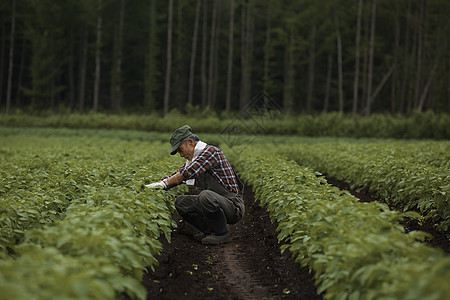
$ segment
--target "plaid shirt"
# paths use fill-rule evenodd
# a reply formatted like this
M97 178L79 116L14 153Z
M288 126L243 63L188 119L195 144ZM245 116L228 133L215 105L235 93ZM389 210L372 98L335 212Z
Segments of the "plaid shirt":
M215 146L207 145L203 151L195 158L191 164L187 164L181 167L179 171L184 180L193 179L206 172L210 172L214 178L228 190L235 193L239 193L239 189L233 169L221 150Z

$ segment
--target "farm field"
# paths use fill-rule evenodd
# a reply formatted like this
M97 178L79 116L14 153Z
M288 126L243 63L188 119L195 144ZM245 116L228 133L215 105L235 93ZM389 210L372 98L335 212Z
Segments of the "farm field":
M111 299L120 294L126 294L134 298L145 299L146 291L140 283L145 267L153 267L157 262L155 257L163 248L158 240L161 235L169 239L172 225L171 213L177 188L168 192L147 190L142 185L159 178L164 170L177 167L180 161L166 156L166 146L158 142L149 143L136 140L124 140L110 132L105 137L100 134L80 135L76 132L55 131L36 132L26 130L12 134L2 133L0 151L0 226L1 230L0 245L1 256L0 265L0 288L3 299L46 299L67 298L90 299Z
M228 296L247 298L320 299L376 299L382 297L418 299L444 299L450 292L446 283L450 280L450 260L443 250L422 244L427 235L417 232L406 233L400 222L404 216L380 202L362 203L348 193L328 184L317 171L323 172L349 183L352 190L377 196L408 211L405 216L421 220L432 219L437 231L448 233L449 142L410 142L406 144L396 141L290 137L281 139L255 138L252 143L231 148L214 135L205 135L205 141L220 145L247 185L245 194L247 211L243 221L231 226L232 240L222 247L208 247L198 244L191 237L193 228L179 220L173 206L175 195L187 192L182 186L168 191L150 191L142 186L178 168L183 162L181 158L168 155L168 134L128 131L0 128L0 251L0 290L5 299L25 299L32 295L41 300L54 297L88 299L193 297L219 299ZM369 170L376 170L382 178L391 180L385 186ZM402 179L395 183L392 171L400 169ZM357 154L364 155L371 164L366 164ZM407 189L413 182L415 190Z

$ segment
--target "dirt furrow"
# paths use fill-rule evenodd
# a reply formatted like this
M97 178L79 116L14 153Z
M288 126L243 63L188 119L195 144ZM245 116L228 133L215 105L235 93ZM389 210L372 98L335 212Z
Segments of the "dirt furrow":
M312 276L307 269L301 268L287 253L281 254L276 236L276 224L272 224L265 210L259 207L250 188L246 188L244 196L246 204L246 212L244 217L238 224L229 226L231 234L229 243L215 246L205 246L194 240L192 236L197 230L181 221L175 213L174 218L180 226L172 234L172 243L163 242L164 246L163 254L158 258L160 265L145 276L144 281L148 291L148 299L306 299L311 300L323 298L316 294L316 289Z

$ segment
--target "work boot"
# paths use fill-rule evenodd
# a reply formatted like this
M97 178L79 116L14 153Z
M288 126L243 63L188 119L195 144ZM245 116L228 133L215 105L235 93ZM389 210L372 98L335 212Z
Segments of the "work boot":
M202 242L203 238L204 238L208 235L205 233L196 233L198 234L194 234L193 236L196 241L201 242Z
M211 233L209 234L201 240L202 244L214 244L212 245L226 243L229 236L229 232L228 230L226 218L223 211L220 207L219 210L213 213L208 213L205 217L208 228Z

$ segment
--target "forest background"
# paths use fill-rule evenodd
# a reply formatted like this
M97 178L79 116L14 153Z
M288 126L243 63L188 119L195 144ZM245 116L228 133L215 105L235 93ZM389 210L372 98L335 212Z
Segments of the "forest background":
M414 111L430 110L447 115L450 111L450 2L446 0L185 0L150 1L136 0L9 0L0 2L0 112L7 114L14 112L36 113L48 111L59 113L156 113L164 116L174 109L184 112L191 108L220 112L240 111L259 91L264 91L286 111L299 113L336 112L368 116L376 112L407 116Z

